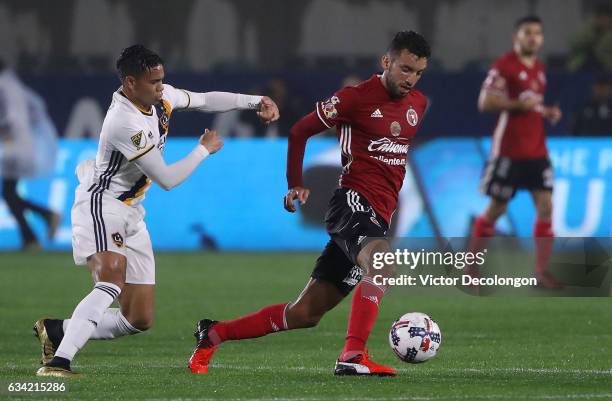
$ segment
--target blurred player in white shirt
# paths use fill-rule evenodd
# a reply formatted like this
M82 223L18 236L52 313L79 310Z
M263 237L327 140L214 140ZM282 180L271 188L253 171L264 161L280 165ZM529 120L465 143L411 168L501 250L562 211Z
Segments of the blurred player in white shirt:
M25 212L29 210L41 216L47 225L47 237L52 240L62 219L59 214L47 208L23 198L18 194L17 186L20 179L28 177L35 177L52 170L55 159L55 128L47 115L44 101L30 89L22 83L15 72L11 68L6 68L0 59L0 176L2 176L2 196L18 225L22 239L22 250L40 250L40 245L34 232L26 220Z
M154 303L155 267L151 241L144 220L145 211L141 203L151 182L155 182L163 188L169 190L187 179L205 158L221 149L223 143L215 131L205 131L192 151L178 162L167 166L162 156L169 126L169 120L174 110L189 109L212 112L221 112L238 109L253 109L264 123L275 121L279 116L278 108L271 98L222 92L197 93L179 89L163 83L164 74L163 61L158 55L140 45L125 48L116 64L123 85L115 92L103 124L96 159L83 162L77 168L80 184L77 189L72 214L73 236L73 253L76 264L88 265L95 283L94 288L77 306L70 319L39 319L33 329L41 341L43 366L38 370L37 376L74 376L69 363L89 339L110 339L141 332L151 327L153 321ZM109 308L116 298L120 308Z

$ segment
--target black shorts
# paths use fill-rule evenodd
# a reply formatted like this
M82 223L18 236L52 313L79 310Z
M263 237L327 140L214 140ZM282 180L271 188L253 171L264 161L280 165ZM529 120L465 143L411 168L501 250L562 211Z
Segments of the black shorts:
M539 190L552 191L553 183L553 175L552 166L548 158L544 158L529 160L515 160L505 157L488 160L485 166L481 180L481 190L483 193L501 201L508 201L514 197L518 189Z
M378 216L365 198L356 191L345 188L340 188L335 191L329 203L325 219L327 230L331 238L317 261L311 277L328 281L335 285L346 296L358 283L361 279L363 271L357 266L357 256L359 252L370 240L385 237L388 229L388 225L385 220Z

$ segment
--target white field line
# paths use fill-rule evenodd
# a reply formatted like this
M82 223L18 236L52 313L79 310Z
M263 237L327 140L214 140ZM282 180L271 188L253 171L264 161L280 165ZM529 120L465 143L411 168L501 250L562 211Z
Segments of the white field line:
M599 394L596 393L592 394L548 394L525 396L509 395L499 394L477 395L455 396L417 396L387 397L366 397L334 398L335 401L424 401L483 400L509 400L516 401L527 400L531 401L546 400L588 400L611 399L612 393L603 393ZM272 397L270 398L239 398L231 399L234 401L329 401L329 398L313 397ZM186 399L180 398L172 401L218 401L221 399L205 398ZM149 400L152 401L163 401L161 400Z
M603 376L612 376L612 369L573 369L551 368L536 368L514 367L498 368L494 367L488 368L448 368L440 367L439 372L485 374L493 372L515 374L529 373L549 375L554 374L586 375ZM223 369L253 371L251 370L270 371L288 371L320 373L333 372L333 364L328 367L287 366L275 365L257 366L216 363L212 362L210 366L213 369ZM187 363L183 364L147 364L146 367L153 368L183 368L187 369ZM111 368L116 368L118 364L96 363L94 367ZM9 362L4 365L7 369L16 369L21 366L13 363ZM396 371L409 374L415 371L409 368L398 368Z
M440 374L447 373L462 373L485 374L496 373L519 374L564 375L575 375L612 376L612 369L603 370L591 369L572 369L550 368L527 368L521 367L493 368L447 368L441 367L439 370ZM328 367L318 367L269 365L263 366L242 365L219 363L212 362L210 368L214 370L221 370L225 369L243 371L250 371L295 372L324 373L333 373L333 364ZM146 367L158 369L163 368L183 368L187 369L187 363L183 364L147 364ZM100 363L96 363L95 368L116 368L117 364ZM398 368L397 372L409 375L416 370L407 368ZM17 366L9 363L5 365L8 369L17 368ZM77 365L76 370L80 370Z
M546 374L561 374L584 375L595 375L612 376L612 369L606 370L584 369L538 368L511 368L441 368L440 372L474 373L478 374L495 372L517 374L523 373ZM333 367L326 368L308 367L269 366L259 366L254 368L258 370L275 371L299 371L319 373L329 372L333 372ZM211 363L211 368L239 370L250 370L254 369L252 366L246 366L220 363L222 364ZM409 373L413 372L413 369L403 368L398 368L398 372Z

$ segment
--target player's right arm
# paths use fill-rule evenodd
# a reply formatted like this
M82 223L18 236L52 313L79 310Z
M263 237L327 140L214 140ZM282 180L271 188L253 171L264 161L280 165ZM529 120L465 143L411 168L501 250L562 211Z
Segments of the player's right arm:
M140 170L165 190L169 190L181 183L192 174L195 169L208 155L217 152L224 144L215 131L206 131L200 138L199 142L191 152L184 158L170 165L166 164L159 149L149 137L148 132L140 128L138 123L127 118L108 125L106 133L110 144L116 149L131 163L135 163Z
M284 198L284 208L288 211L294 213L296 209L294 202L297 199L301 205L305 204L311 191L303 186L302 175L303 160L307 140L312 136L331 128L337 124L349 120L349 115L354 97L352 93L353 88L344 88L336 93L335 95L323 102L317 102L315 111L305 116L292 126L288 140L287 166L286 175L288 183L288 191Z
M508 95L507 82L507 78L502 71L494 67L489 71L488 75L483 84L479 95L478 104L478 108L480 112L489 112L496 113L505 111L514 112L524 112L532 110L542 103L542 98L534 96L516 99L511 99Z
M223 145L222 140L214 130L211 131L207 130L200 138L198 145L184 158L170 165L166 164L159 149L156 147L151 151L136 160L135 163L141 171L165 190L170 190L181 183L190 176L199 165L208 155L216 153Z

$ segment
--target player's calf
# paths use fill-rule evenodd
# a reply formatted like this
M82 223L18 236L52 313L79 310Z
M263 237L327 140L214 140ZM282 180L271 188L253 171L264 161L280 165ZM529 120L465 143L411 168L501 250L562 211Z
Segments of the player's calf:
M298 302L288 305L286 312L286 318L288 329L311 328L317 326L323 316L323 313L315 309L310 305L298 301Z

